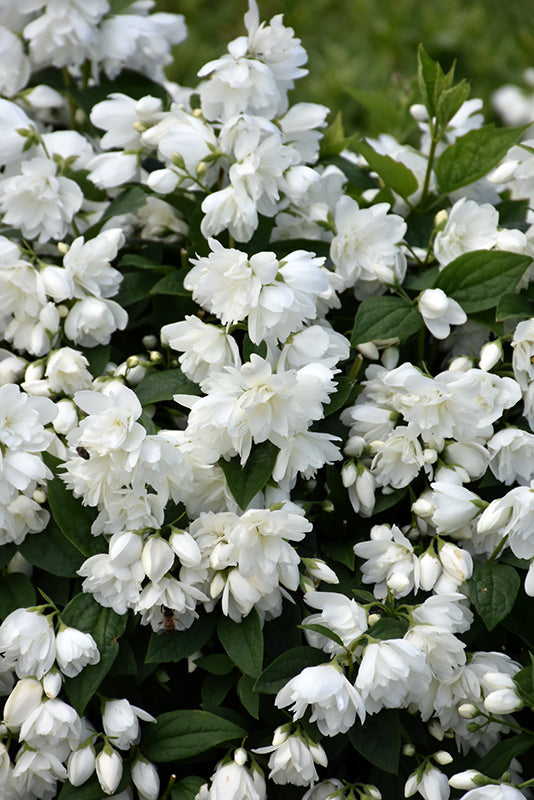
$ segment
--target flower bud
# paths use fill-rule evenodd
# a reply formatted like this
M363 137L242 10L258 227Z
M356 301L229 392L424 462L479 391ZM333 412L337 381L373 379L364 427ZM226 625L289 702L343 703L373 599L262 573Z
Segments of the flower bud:
M135 761L131 772L132 780L139 794L141 800L157 800L159 794L160 784L158 772L153 764L141 758Z
M389 576L387 580L387 587L394 593L400 595L405 592L410 589L411 583L410 579L402 573L397 572Z
M360 436L351 436L347 441L343 451L348 457L355 458L359 458L367 446L364 438Z
M496 714L508 714L518 710L523 707L523 703L514 690L510 688L503 688L492 692L485 698L484 703L485 708L489 713Z
M341 471L341 477L343 485L346 488L353 485L357 479L358 473L356 466L352 460L345 463Z
M492 369L503 357L503 351L500 339L495 341L489 342L483 345L479 353L479 367L481 370L488 371Z
M158 583L164 575L171 570L174 562L174 554L173 550L167 541L156 535L148 538L145 543L142 552L141 561L144 571L153 582Z
M115 750L108 745L104 750L102 750L96 758L96 771L97 777L103 792L109 795L113 794L119 785L122 776L123 766L121 757Z
M458 708L458 712L461 717L465 719L471 719L476 717L480 715L480 711L474 704L470 703L463 703Z
M446 765L453 762L453 758L449 752L441 750L434 753L433 757L436 762L441 765Z
M48 698L53 699L57 697L61 689L62 683L62 678L60 673L55 669L53 669L42 677L42 684L44 692Z
M320 559L315 558L313 559L303 558L302 560L307 570L312 577L320 581L331 584L335 584L339 583L339 579L333 569L330 568L325 562Z
M471 577L473 569L473 564L471 555L466 551L449 542L440 543L439 552L439 558L444 569L455 581L462 582Z
M121 567L128 566L140 560L143 548L143 544L141 536L132 532L115 533L111 538L109 548L110 561L114 566Z
M403 745L402 752L402 754L408 757L413 757L416 751L414 745L410 743Z
M438 558L427 551L419 559L419 587L425 591L430 591L434 586L437 581L442 570L441 564Z
M187 532L173 527L169 542L170 546L183 565L187 567L192 567L196 566L200 563L202 558L199 546L194 538Z
M386 348L382 353L381 360L382 364L389 370L393 370L397 366L399 359L400 353L397 347L392 346Z
M361 354L369 360L378 360L379 356L379 352L377 346L372 342L365 342L357 345L357 349L359 350Z
M466 790L474 788L478 786L486 785L487 781L479 771L473 769L469 769L452 776L449 780L450 786L457 789ZM477 780L479 777L482 781Z
M11 692L5 704L3 720L8 729L17 733L23 723L40 704L42 699L43 689L40 681L33 678L24 678L19 680Z
M68 773L68 779L73 786L81 786L92 775L95 769L96 761L95 753L92 745L88 745L71 753L68 759L67 765Z
M417 773L413 773L408 779L405 784L404 789L404 797L408 798L415 794L420 782L418 778Z

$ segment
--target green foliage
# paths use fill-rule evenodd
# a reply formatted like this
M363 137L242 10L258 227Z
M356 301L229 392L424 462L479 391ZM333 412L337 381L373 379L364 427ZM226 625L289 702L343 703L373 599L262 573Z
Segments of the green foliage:
M246 734L246 730L232 722L207 711L192 710L169 711L159 716L156 723L146 728L141 743L142 752L151 760L157 763L177 761L183 761L204 752L221 743L241 738Z
M350 730L349 739L354 748L373 765L386 772L396 775L398 771L401 743L401 728L398 710L383 710L377 714L367 717L363 725L354 725Z
M518 573L513 567L502 564L489 565L479 561L474 561L473 568L473 576L468 583L469 596L479 614L482 618L488 630L491 630L510 613L515 602L520 586L520 579Z
M384 296L367 298L360 303L355 319L350 343L354 346L363 343L383 340L404 341L419 331L422 325L422 320L416 308L400 297L388 295Z
M241 466L238 456L230 460L220 459L219 463L225 475L230 490L240 508L245 509L258 492L262 490L272 474L279 450L273 443L266 441L253 447L245 464Z

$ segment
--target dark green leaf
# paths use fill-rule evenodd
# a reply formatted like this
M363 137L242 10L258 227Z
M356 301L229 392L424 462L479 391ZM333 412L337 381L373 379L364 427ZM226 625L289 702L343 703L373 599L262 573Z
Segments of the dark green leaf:
M459 83L452 87L443 91L440 96L438 101L437 120L440 129L444 129L469 96L470 90L470 86L465 80L461 80Z
M513 678L520 697L525 704L531 708L534 708L534 666L528 666L517 672Z
M156 663L175 662L188 657L203 647L211 637L215 629L215 619L213 614L202 614L187 631L175 631L171 633L152 634L150 639L145 662L151 664Z
M31 581L25 574L16 572L8 574L3 576L0 581L0 618L4 619L9 614L18 608L23 607L31 607L35 605L36 601L35 591Z
M174 271L166 275L155 284L150 291L150 294L155 295L174 295L187 297L191 297L191 292L187 291L183 286L184 274L182 271L174 270Z
M372 170L378 173L380 177L389 188L403 197L407 198L417 190L418 186L417 180L409 168L389 156L377 153L366 141L362 140L357 145L358 149L366 160Z
M299 626L301 629L313 631L330 640L342 647L344 647L343 642L339 635L329 629L325 626L318 624L304 624Z
M508 319L517 318L528 319L534 316L534 306L531 301L522 294L508 293L502 295L498 302L496 312L496 321L502 321Z
M213 672L205 675L202 683L201 692L201 707L208 711L212 708L216 708L221 706L229 692L235 683L235 674L227 673L220 674Z
M0 546L0 569L6 566L14 555L15 555L16 549L14 545L10 543L11 544L5 544Z
M48 502L55 521L63 534L84 556L88 557L108 550L105 540L100 536L96 537L91 534L91 527L96 515L95 510L82 505L66 487L60 478L56 477L48 483ZM43 458L49 467L52 463L49 457L46 453Z
M149 435L153 435L158 432L158 428L151 418L148 414L143 412L138 419L138 422L144 427L146 431Z
M68 780L62 786L58 796L58 800L101 800L107 796L102 790L95 774L88 779L83 785L76 787L72 786Z
M473 574L468 583L468 591L470 599L484 622L488 630L492 630L503 619L509 614L513 606L519 590L521 581L517 572L514 568L503 564L495 564L489 565L476 560L473 563Z
M263 655L263 639L261 623L257 612L253 609L241 622L237 623L227 617L220 617L217 629L217 633L220 641L229 657L240 670L251 677L256 678L260 675L262 669Z
M37 534L28 535L24 541L19 547L19 551L30 563L41 568L54 575L64 577L71 577L75 576L84 559L80 552L62 533L52 517L45 530Z
M425 106L430 117L435 117L437 113L438 99L441 92L444 75L438 62L434 61L426 52L423 46L420 43L418 51L418 83L420 92Z
M381 640L385 640L398 638L402 638L408 629L408 623L404 620L386 617L379 620L365 632L368 636Z
M98 345L92 348L88 348L83 351L84 356L89 360L89 368L94 377L102 375L107 364L110 360L110 354L111 348L109 344L107 345Z
M420 292L433 286L439 273L439 266L437 265L433 267L423 269L420 273L408 275L403 283L403 287L407 290Z
M531 262L530 258L520 254L503 251L491 251L481 250L464 254L453 260L439 273L434 286L443 290L447 296L452 298L460 304L466 313L481 311L495 307L503 294L509 293L516 285Z
M237 692L242 705L251 716L255 719L259 719L259 704L260 696L254 689L255 680L248 675L242 675L237 684Z
M230 673L233 668L232 662L226 654L218 653L211 653L195 660L196 665L208 672L214 675L226 675Z
M328 126L324 132L320 145L320 156L321 158L333 155L337 155L347 148L353 137L345 137L342 121L342 115L339 111L333 120Z
M363 725L356 724L349 730L349 738L354 748L367 760L375 766L388 773L398 774L399 761L401 742L401 727L398 712L394 710L382 710L377 714L367 717Z
M340 376L335 379L337 384L337 388L336 392L330 395L330 399L328 403L324 405L324 417L329 416L343 407L349 398L355 382L349 378L344 376Z
M530 750L534 745L534 738L532 735L523 733L499 742L495 745L475 764L475 768L489 778L499 779L508 768L512 759L520 756Z
M273 661L262 673L254 685L254 691L269 694L276 694L288 681L307 667L319 665L330 660L326 654L314 648L302 646L289 649Z
M102 202L107 200L107 195L105 191L97 188L93 182L87 178L89 172L86 170L66 170L65 176L75 181L82 191L85 199L95 202Z
M86 240L97 235L108 220L116 216L120 216L134 212L146 204L146 195L139 185L126 189L109 204L108 208L99 221L89 228L84 234ZM117 88L111 91L118 91Z
M229 461L221 458L218 462L224 473L229 489L241 509L245 509L258 492L262 490L272 474L278 454L279 448L268 440L253 447L245 465L241 466L239 458L235 457Z
M402 342L419 331L423 323L417 309L398 296L370 297L362 301L356 315L350 343L355 346L361 343L391 339Z
M188 776L177 783L173 788L171 792L171 800L194 800L200 788L206 781L205 779L195 776Z
M157 763L186 760L213 747L219 743L236 739L241 739L247 732L241 727L212 713L198 710L179 710L165 713L159 716L156 723L148 725L144 730L141 746L142 752L151 760Z
M149 272L132 272L124 275L119 292L114 299L122 306L126 307L136 302L147 299L150 294L155 281L155 276Z
M175 394L182 394L201 395L199 387L185 376L179 368L150 373L137 387L135 391L140 401L143 405L172 400Z
M527 126L497 129L491 124L472 130L456 139L454 143L444 150L437 161L435 170L437 179L441 192L448 194L485 176L504 156L525 130Z

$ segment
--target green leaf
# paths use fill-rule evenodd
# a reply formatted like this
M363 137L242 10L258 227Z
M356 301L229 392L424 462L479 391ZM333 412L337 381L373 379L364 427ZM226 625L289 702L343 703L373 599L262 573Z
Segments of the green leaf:
M81 504L66 487L61 478L55 477L48 484L48 502L54 519L63 534L86 558L99 553L103 552L108 550L105 540L100 536L96 537L91 534L91 527L96 515L96 511ZM52 460L48 454L44 454L43 459L51 469L57 468L58 462Z
M356 750L368 761L380 769L391 774L398 774L401 739L401 729L399 715L396 710L383 710L377 714L367 717L363 725L356 724L349 730L349 739Z
M202 785L207 781L203 778L196 776L188 776L177 783L173 788L171 792L171 800L195 800L195 798Z
M276 694L288 681L307 667L319 665L330 660L326 654L319 650L305 646L301 646L292 648L279 656L264 670L254 685L254 691L269 694Z
M15 555L16 551L14 544L10 543L8 544L0 545L0 569L6 566L14 555Z
M313 631L334 642L343 648L344 648L343 642L339 635L329 629L325 626L318 624L304 624L299 626L301 629Z
M85 667L80 674L73 678L67 679L65 683L65 690L70 701L79 714L83 714L88 702L98 690L104 678L111 668L119 652L119 645L117 639L124 634L127 620L127 615L120 616L111 609L100 606L90 594L79 594L70 601L61 614L61 618L65 625L74 627L93 636L100 652L100 661L96 664Z
M32 564L54 575L62 577L74 577L84 560L80 552L63 534L53 518L51 518L45 530L39 533L28 535L22 544L18 548L22 555Z
M435 117L437 113L438 101L442 88L444 75L439 63L433 60L426 52L421 43L418 49L418 83L420 92L425 106L430 117Z
M452 87L443 91L439 97L437 113L437 121L440 129L445 129L447 125L467 99L470 93L470 87L466 80L461 80L459 83Z
M517 672L513 678L515 684L518 690L518 694L524 703L531 708L534 708L534 666L528 666Z
M198 386L187 378L178 368L150 373L137 387L135 391L141 404L145 405L159 402L172 400L175 394L180 394L200 395L201 392Z
M147 413L143 412L138 419L138 421L145 429L148 434L151 435L157 434L158 428L151 418Z
M87 349L83 351L84 356L89 360L89 368L94 377L102 375L107 364L110 360L110 354L111 348L109 344L107 345L98 345L95 347Z
M490 778L499 779L508 768L512 759L520 756L530 750L534 745L534 736L523 733L499 742L490 749L479 761L475 766L477 770Z
M82 786L75 787L67 780L62 786L58 796L58 800L101 800L107 796L102 790L95 773Z
M503 251L492 251L480 250L463 254L448 264L439 274L433 287L442 289L446 295L457 301L467 314L496 307L502 295L511 292L531 263L531 258L520 254Z
M473 565L473 574L468 583L468 592L471 600L488 630L493 630L499 622L509 614L513 606L519 590L521 582L517 571L512 567L502 564L494 564L490 565L474 560Z
M186 290L183 285L184 275L181 271L175 270L162 278L154 285L150 291L150 294L155 295L169 295L190 297L192 293Z
M105 191L96 187L94 183L88 178L89 170L69 170L71 169L65 171L65 176L75 181L82 191L85 199L95 202L105 202L107 199L107 195Z
M113 299L124 307L148 298L154 284L155 276L148 272L132 272L124 275L118 294Z
M496 312L496 321L502 321L508 319L517 318L528 319L534 316L534 306L528 298L521 294L509 293L502 295L498 302Z
M229 489L241 509L245 509L258 492L262 490L272 474L278 456L279 448L268 440L253 447L245 465L241 466L239 458L235 457L229 461L222 458L218 462L224 473Z
M355 381L345 376L339 376L334 380L337 384L337 388L336 392L330 395L330 399L328 403L324 405L324 417L328 416L343 408L348 399L355 384Z
M352 347L366 342L392 339L401 343L419 331L423 323L420 315L416 308L400 297L387 295L368 298L362 301L356 315L351 338Z
M409 168L389 156L377 153L366 141L362 140L357 145L359 151L364 157L373 171L377 172L380 177L389 188L403 197L407 198L417 190L418 186L417 180Z
M144 729L141 745L142 752L151 760L157 763L186 760L201 753L223 742L241 738L246 735L247 731L238 725L209 712L197 710L180 710L164 713L159 716L156 723L148 726Z
M89 228L84 234L86 241L91 238L95 237L100 231L106 222L116 216L120 216L134 212L145 205L147 197L144 191L138 186L125 189L122 193L112 200L107 209L99 221Z
M217 708L221 706L231 689L235 684L235 674L229 673L218 674L213 672L205 675L202 683L201 692L201 706L204 710L208 711L213 708Z
M255 719L259 719L259 704L260 696L254 689L255 680L248 675L242 675L237 684L237 692L242 705L251 716Z
M188 630L157 634L153 633L150 638L145 663L152 664L171 662L176 662L188 657L202 648L206 644L213 634L215 629L215 619L213 614L202 614Z
M454 143L445 149L437 160L435 169L437 179L441 192L448 194L485 176L506 154L512 145L517 141L528 126L509 128L496 129L492 123L473 130L456 139Z
M402 638L408 629L408 623L404 620L386 617L379 620L365 632L368 636L381 640L385 640L398 638Z
M347 148L354 137L346 137L344 131L341 112L338 112L333 120L328 126L324 132L323 136L320 143L320 156L321 158L333 155L337 155Z
M36 601L35 591L31 581L24 573L8 573L0 579L0 618L3 619L16 609L22 607L31 607L35 605Z
M116 15L127 9L132 5L135 0L110 0L110 8L109 15Z
M238 623L225 616L220 618L217 628L218 638L232 662L243 672L256 679L260 674L262 669L263 655L263 639L261 623L257 613L254 608L242 621Z
M212 653L196 659L195 663L207 672L217 676L227 675L232 671L233 667L232 661L228 657L226 654L218 653Z

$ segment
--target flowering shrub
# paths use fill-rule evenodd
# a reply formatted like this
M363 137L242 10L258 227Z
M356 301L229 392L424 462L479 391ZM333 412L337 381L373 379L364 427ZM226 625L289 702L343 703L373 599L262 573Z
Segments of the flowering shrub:
M327 107L288 100L295 81L305 76L306 51L280 15L261 23L255 0L250 0L244 34L230 43L226 54L200 68L198 87L184 88L164 79L170 48L187 35L181 16L153 13L151 0L17 0L0 8L0 226L0 558L4 574L0 587L1 798L144 800L391 799L418 794L426 800L513 800L528 797L534 690L530 618L534 609L534 216L534 143L526 128L485 125L480 103L420 47L418 65L417 146L402 145L386 133L374 140L346 138L337 119L327 127Z

